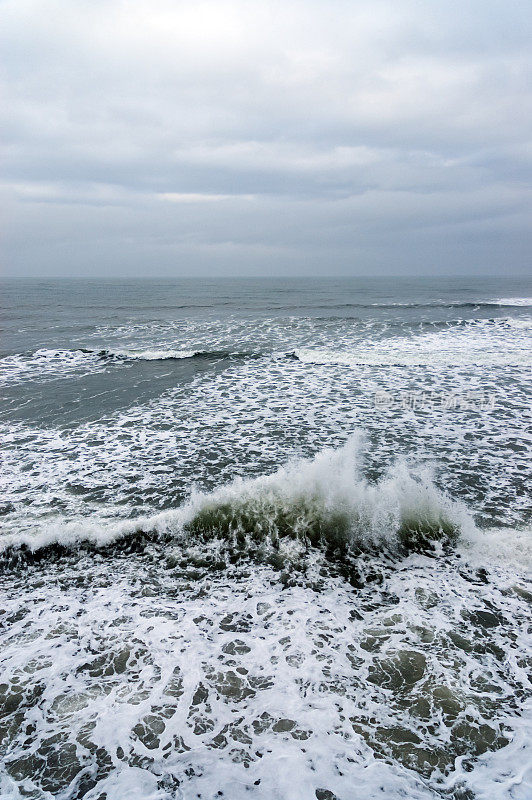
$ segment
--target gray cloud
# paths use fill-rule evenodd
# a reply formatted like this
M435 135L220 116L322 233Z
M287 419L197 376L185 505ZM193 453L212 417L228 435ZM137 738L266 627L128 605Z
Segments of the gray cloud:
M0 4L5 103L2 204L6 221L3 248L6 274L227 274L449 272L526 271L531 256L531 57L529 47L532 24L525 4L492 2L447 3L389 2L261 2L206 0L195 3L162 1L3 0Z

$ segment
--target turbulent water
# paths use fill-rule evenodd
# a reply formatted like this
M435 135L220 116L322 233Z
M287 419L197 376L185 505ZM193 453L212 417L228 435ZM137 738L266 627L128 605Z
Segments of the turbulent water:
M530 403L532 352L532 281L518 280L357 280L246 281L4 282L1 300L2 461L0 511L0 798L166 800L173 798L296 800L368 799L529 800L532 796L531 602Z

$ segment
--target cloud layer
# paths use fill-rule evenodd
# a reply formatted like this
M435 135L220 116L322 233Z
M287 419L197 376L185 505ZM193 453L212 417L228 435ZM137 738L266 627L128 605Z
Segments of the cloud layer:
M38 275L343 274L526 272L532 250L531 129L532 17L523 2L443 2L315 0L200 0L194 3L177 0L0 0L4 95L2 206L4 210L4 273Z

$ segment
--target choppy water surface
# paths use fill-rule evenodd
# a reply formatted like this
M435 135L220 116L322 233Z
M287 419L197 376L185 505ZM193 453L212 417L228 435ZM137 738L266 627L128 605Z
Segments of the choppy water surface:
M13 282L1 285L2 474L0 553L0 797L123 799L128 798L239 798L345 800L368 798L530 799L532 795L530 584L530 382L532 326L532 283L522 280L380 280L331 281Z

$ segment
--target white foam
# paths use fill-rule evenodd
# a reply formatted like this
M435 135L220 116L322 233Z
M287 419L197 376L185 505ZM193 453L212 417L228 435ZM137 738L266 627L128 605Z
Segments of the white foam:
M449 349L425 351L409 345L403 348L393 347L390 343L380 348L376 347L372 349L358 348L353 352L329 349L305 348L296 349L294 353L300 362L309 364L354 366L361 365L392 366L428 366L440 364L446 366L481 365L485 366L532 365L532 356L529 352L520 350L513 353L509 353L453 350Z
M128 358L148 361L155 360L184 359L193 358L197 353L197 351L189 350L159 349L151 349L141 350L128 349L124 350L108 351L111 355Z
M497 528L480 529L476 527L469 526L464 531L460 545L460 552L472 563L489 568L495 568L501 566L507 569L513 569L525 574L532 573L532 529L518 529L505 527Z
M523 602L492 586L476 585L432 559L411 557L402 569L390 571L381 587L371 584L355 592L344 582L327 576L320 592L299 585L283 589L269 568L211 575L197 588L177 572L136 560L125 562L113 573L108 561L94 560L85 581L76 569L39 577L39 591L18 576L2 595L2 608L12 623L0 629L0 663L4 682L17 697L37 685L45 688L36 707L22 705L9 720L18 736L12 736L8 762L0 767L0 787L6 798L20 796L6 771L17 772L27 764L29 747L38 767L23 788L37 792L44 775L57 779L58 768L46 763L43 745L52 739L57 750L80 760L81 776L88 767L96 774L96 751L106 754L97 785L83 796L95 800L105 791L110 800L216 797L219 790L232 799L301 800L323 788L341 798L352 798L354 785L363 798L407 798L429 800L458 786L471 787L482 800L527 800L530 710L521 701L515 714L491 709L488 701L512 707L514 687L525 686L525 671L511 652L503 665L488 655L455 647L450 636L465 623L463 612L483 606L484 597L512 622L511 640L505 625L490 630L497 647L510 642L523 653L528 620ZM471 721L496 729L504 722L509 743L503 750L473 759L467 737L453 745L454 720L444 722L440 706L432 707L430 725L419 722L418 703L436 698L436 688L445 688L458 709L457 723ZM395 746L396 757L378 750L389 745L387 730L417 736L420 749L443 758L450 773L421 778ZM403 651L423 655L422 673L396 693L373 677L380 664L392 668ZM77 787L68 777L58 779L65 797ZM467 636L478 636L478 628L468 627ZM488 678L479 693L479 677Z
M30 354L18 353L0 358L0 380L6 385L29 379L40 381L67 377L88 372L102 371L108 368L102 355L150 361L154 360L185 359L194 357L199 352L195 350L166 348L156 349L103 349L99 350L77 349L52 349L42 348Z
M532 318L506 318L504 321L505 325L515 329L526 330L532 330Z
M494 753L487 753L478 759L472 772L463 769L462 758L456 759L455 772L448 783L451 786L461 782L469 786L478 800L529 800L532 796L532 701L527 701L519 716L508 716L503 720L512 732L511 742L506 746Z
M75 373L92 372L105 368L97 353L80 349L52 349L42 348L30 354L17 353L0 359L0 379L5 386L24 380L30 379L39 381L71 376Z
M503 306L532 306L532 297L514 297L512 298L501 298L494 301L495 304Z
M158 788L157 776L150 771L121 763L109 776L98 783L96 792L91 792L86 796L87 800L96 800L103 795L111 800L160 800L167 800L168 796L166 792ZM182 794L176 796L181 800Z
M308 347L296 348L294 353L301 362L313 364L335 364L348 366L363 365L440 366L454 366L477 365L487 366L532 365L532 350L530 337L524 334L531 329L530 320L491 319L472 321L460 326L453 325L442 330L425 332L414 335L388 337L368 342L351 343L347 341L340 343L341 347ZM517 335L514 330L522 330L522 336Z

